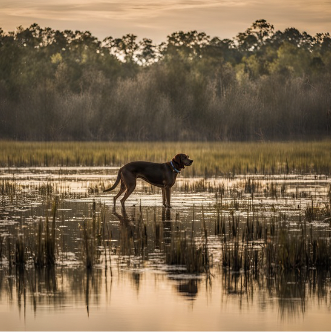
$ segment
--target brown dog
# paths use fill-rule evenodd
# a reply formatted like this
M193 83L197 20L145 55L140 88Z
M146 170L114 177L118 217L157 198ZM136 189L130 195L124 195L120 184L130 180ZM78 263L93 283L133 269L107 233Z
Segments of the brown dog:
M184 166L189 166L194 162L185 154L177 154L170 162L162 163L157 163L138 161L129 163L120 168L115 184L108 189L104 190L104 192L113 191L121 180L121 185L120 190L114 198L114 205L115 205L117 198L126 190L124 197L120 200L123 208L127 198L129 197L136 187L136 179L141 178L152 185L162 188L163 205L170 208L171 187L175 184L176 178L180 171L186 167Z

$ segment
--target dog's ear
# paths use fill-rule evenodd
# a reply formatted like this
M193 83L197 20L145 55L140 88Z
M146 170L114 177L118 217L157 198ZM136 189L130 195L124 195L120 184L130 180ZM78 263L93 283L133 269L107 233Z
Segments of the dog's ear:
M180 154L178 154L172 159L179 165L181 163Z
M174 161L178 164L180 168L185 168L184 164L183 164L181 156L182 156L182 154L178 154L174 157Z

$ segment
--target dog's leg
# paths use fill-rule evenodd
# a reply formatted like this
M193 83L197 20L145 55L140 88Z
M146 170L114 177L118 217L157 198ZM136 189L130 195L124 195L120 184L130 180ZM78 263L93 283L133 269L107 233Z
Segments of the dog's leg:
M123 179L124 184L125 182L126 191L123 198L120 200L123 208L126 200L131 194L134 190L136 186L136 178L130 173L124 174L124 171L122 175Z
M162 188L162 194L163 206L166 207L166 192L165 188Z
M171 198L171 188L166 187L165 190L166 196L167 206L165 207L171 208L170 202Z
M121 185L120 190L118 193L113 199L114 206L115 206L117 198L125 191L125 185L123 181L121 181Z
M124 197L120 200L121 202L122 207L125 208L124 206L125 204L126 199L129 197L134 190L135 189L135 185L134 187L130 187L130 188L126 190Z

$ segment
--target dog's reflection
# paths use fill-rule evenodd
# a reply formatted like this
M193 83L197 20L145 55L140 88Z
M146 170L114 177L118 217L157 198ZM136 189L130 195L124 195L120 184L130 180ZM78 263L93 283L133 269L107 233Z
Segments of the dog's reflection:
M114 207L113 214L119 221L119 238L117 253L123 256L128 256L133 255L142 258L158 250L164 253L166 247L170 245L172 241L172 232L175 232L170 208L162 207L161 214L159 209L155 208L153 212L152 208L144 209L134 207L129 209L122 208L119 213ZM191 300L195 299L198 292L198 281L194 279L182 279L176 286L176 291L181 295ZM130 265L131 268L138 268L139 260L131 258ZM133 276L138 289L139 287L140 273L134 272ZM147 232L147 224L148 226L148 235Z
M168 208L162 207L161 218L162 224L157 217L157 209L154 209L154 214L151 215L148 211L143 211L134 207L128 210L125 207L121 209L120 214L114 207L112 214L120 221L119 232L119 244L121 248L121 254L124 255L137 254L137 242L142 242L142 246L147 245L147 239L149 239L156 249L161 249L164 244L169 244L171 241L172 224L171 215L171 210ZM148 236L147 229L147 224L150 231ZM144 214L148 219L146 222L146 218L142 218ZM134 248L134 252L128 250Z
M135 240L136 230L135 215L129 216L125 208L121 208L121 214L114 209L112 214L118 219L120 223L119 228L119 245L116 249L119 255L125 256L130 255L135 255L134 247L135 249Z
M177 290L180 295L187 297L187 299L193 300L196 298L198 291L198 285L199 281L196 279L191 279L187 280L184 280L180 282L177 286Z

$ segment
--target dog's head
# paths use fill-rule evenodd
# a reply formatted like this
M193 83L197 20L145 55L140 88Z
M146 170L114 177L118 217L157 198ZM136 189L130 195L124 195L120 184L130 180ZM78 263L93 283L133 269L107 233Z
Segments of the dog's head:
M181 153L182 154L177 154L172 160L176 163L179 168L184 169L186 165L187 166L190 166L193 162L193 160L188 158L190 157L189 156L185 154Z

